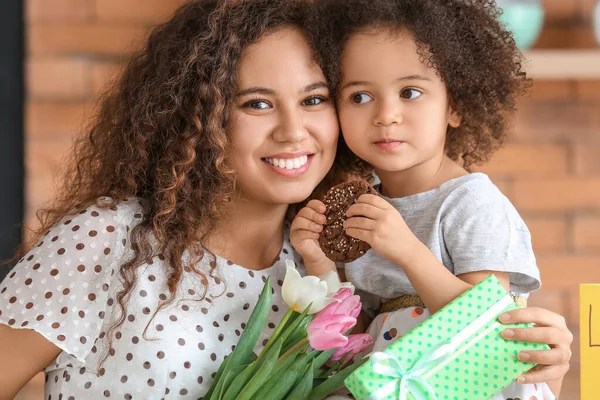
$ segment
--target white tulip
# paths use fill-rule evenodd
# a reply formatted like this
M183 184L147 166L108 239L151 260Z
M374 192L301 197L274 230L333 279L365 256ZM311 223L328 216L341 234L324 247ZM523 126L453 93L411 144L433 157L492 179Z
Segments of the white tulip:
M342 283L337 272L338 271L330 271L320 276L320 280L327 282L328 292L329 294L333 295L337 294L339 290L343 288L347 288L351 290L354 295L355 288L352 283L348 282L344 282Z
M283 299L290 308L297 312L301 312L305 309L312 303L309 314L314 314L320 311L329 304L338 300L328 296L329 292L327 283L316 276L308 276L302 277L297 270L293 261L288 259L286 262L287 267L286 274L282 287L282 295Z

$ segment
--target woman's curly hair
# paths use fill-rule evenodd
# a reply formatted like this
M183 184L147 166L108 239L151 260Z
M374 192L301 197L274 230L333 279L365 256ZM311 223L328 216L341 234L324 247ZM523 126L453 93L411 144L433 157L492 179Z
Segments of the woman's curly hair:
M184 270L192 270L201 276L205 287L202 296L206 295L209 279L194 267L206 254L201 241L211 233L234 195L236 174L226 159L229 141L226 131L228 112L234 99L238 63L244 49L275 29L291 27L303 30L310 3L300 0L194 0L178 9L170 20L152 30L144 47L132 56L120 76L100 98L98 110L87 133L75 143L70 163L51 207L37 212L42 226L22 253L63 217L72 214L106 196L113 200L101 204L108 209L127 199L140 198L144 209L143 219L130 233L134 257L130 260L124 260L119 271L125 286L117 296L122 315L109 331L110 347L113 333L125 321L127 302L136 283L136 269L156 255L165 256L170 296L157 311L173 301ZM189 252L191 257L184 262L184 252Z
M311 39L317 49L320 64L336 93L341 77L340 61L345 43L354 34L375 29L388 29L394 32L408 31L414 38L422 61L436 70L447 88L453 108L462 115L462 124L457 128L448 127L445 153L452 159L460 162L467 170L471 165L487 161L493 152L501 146L506 136L507 116L515 110L516 98L524 93L530 82L522 68L523 56L517 48L511 33L504 28L498 20L501 12L493 0L318 0L310 22ZM337 162L360 171L363 166L342 142Z

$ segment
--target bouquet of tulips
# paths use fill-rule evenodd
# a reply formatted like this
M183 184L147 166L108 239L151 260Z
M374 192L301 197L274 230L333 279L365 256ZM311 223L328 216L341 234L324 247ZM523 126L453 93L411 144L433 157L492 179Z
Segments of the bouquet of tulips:
M318 400L341 388L346 377L363 363L351 361L355 355L363 351L372 344L372 338L366 334L349 335L361 310L360 297L353 294L354 288L350 283L341 283L335 271L320 277L311 276L301 277L292 260L286 260L287 268L282 290L282 296L289 309L258 356L252 352L264 327L271 304L271 285L268 279L235 349L222 363L204 400L281 400Z

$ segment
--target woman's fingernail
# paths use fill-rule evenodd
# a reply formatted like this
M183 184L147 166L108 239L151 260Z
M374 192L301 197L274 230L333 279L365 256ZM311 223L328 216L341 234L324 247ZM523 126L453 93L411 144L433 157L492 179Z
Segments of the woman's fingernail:
M526 378L523 376L521 376L517 378L517 382L520 383L524 383L526 382Z
M504 313L499 316L499 320L504 323L508 322L510 319L510 314L506 313Z
M518 356L519 360L523 361L527 361L530 360L531 356L529 353L521 352Z
M503 336L507 338L511 338L514 337L515 333L514 330L510 329L507 329L503 331Z

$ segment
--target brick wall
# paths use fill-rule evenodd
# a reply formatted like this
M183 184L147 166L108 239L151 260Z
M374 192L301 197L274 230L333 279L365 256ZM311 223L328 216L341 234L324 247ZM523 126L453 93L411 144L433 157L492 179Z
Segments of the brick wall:
M531 230L545 287L532 297L532 303L552 309L564 315L575 332L578 328L578 283L600 281L600 148L600 80L594 81L538 81L530 95L522 101L508 143L483 170L489 173L522 213ZM26 130L27 186L27 219L31 222L34 211L52 196L52 174L60 170L61 160L104 83L114 75L123 56L136 44L143 40L149 26L164 19L182 0L26 0L28 29ZM594 0L545 0L547 22L536 48L586 48L596 46L591 29L591 12Z

